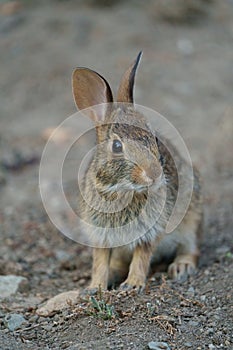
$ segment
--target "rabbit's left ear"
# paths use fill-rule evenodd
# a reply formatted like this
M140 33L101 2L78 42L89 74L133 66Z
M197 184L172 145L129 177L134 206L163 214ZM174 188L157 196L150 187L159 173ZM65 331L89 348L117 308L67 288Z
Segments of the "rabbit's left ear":
M107 104L113 102L112 92L110 87L108 83L103 76L92 70L84 67L80 67L75 69L72 76L72 82L73 94L76 105L79 110L87 109L85 114L87 114L93 121L98 122L104 120L105 116L108 106ZM95 105L99 105L98 108L91 108Z
M127 70L124 74L121 80L120 85L118 90L117 101L118 102L134 103L133 97L133 94L135 78L136 72L142 56L142 50L138 55L136 59L133 63Z

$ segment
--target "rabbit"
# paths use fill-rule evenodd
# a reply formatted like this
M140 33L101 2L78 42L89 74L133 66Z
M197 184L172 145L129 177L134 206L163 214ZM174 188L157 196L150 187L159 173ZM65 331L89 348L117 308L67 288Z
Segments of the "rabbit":
M92 276L89 290L105 289L119 285L121 289L136 289L143 290L150 270L156 264L163 260L169 261L168 274L173 280L181 280L195 272L197 267L202 229L203 218L201 184L198 172L194 168L194 189L189 207L182 221L176 229L170 234L165 233L166 224L176 201L179 182L176 165L170 153L163 143L159 141L154 130L152 130L144 115L138 112L134 106L134 85L136 72L142 55L141 51L136 59L125 72L121 80L117 96L117 103L113 103L113 94L109 84L103 76L88 68L76 68L73 73L72 82L74 101L79 110L84 110L89 107L86 113L95 123L97 148L88 168L82 185L84 195L79 199L80 215L90 226L84 233L91 236L93 249ZM123 201L127 198L127 205L117 211L104 212L101 204L114 202L116 197ZM132 221L136 220L133 229L124 231L125 224ZM155 216L160 218L152 226L145 221L152 222ZM186 167L181 157L179 167ZM94 105L98 105L96 110L90 108ZM149 210L145 205L150 200ZM140 230L145 233L139 236ZM137 220L139 213L143 215ZM166 194L166 199L163 204L163 199Z

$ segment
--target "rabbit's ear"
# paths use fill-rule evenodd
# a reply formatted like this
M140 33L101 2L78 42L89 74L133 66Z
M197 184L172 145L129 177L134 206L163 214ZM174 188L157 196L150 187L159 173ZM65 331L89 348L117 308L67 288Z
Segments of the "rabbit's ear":
M117 101L118 102L122 102L133 103L133 93L135 77L138 65L142 56L142 50L138 55L136 59L133 63L127 70L124 74L121 80L120 85L118 90Z
M79 110L85 109L92 106L106 103L113 102L112 92L110 87L107 81L100 75L96 72L87 68L76 68L73 73L72 78L72 82L73 94L76 105ZM103 104L96 109L91 111L86 113L96 122L104 120L106 112L107 106Z

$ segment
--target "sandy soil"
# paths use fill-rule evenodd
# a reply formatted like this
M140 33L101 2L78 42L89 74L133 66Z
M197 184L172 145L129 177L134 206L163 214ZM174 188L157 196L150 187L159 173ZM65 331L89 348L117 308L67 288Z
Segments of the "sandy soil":
M26 0L10 7L4 7L0 1L0 61L1 69L0 90L0 239L0 275L14 274L26 277L28 282L14 295L1 301L0 308L0 349L146 349L149 341L162 341L167 343L171 349L233 349L232 317L233 259L232 217L233 189L232 185L233 145L232 137L233 127L233 1L198 1L204 9L191 18L186 14L163 16L166 9L155 6L158 2L121 1L117 5L106 7L96 6L95 1L37 1L32 4ZM41 202L38 186L39 161L45 142L42 134L46 128L56 126L75 111L71 90L70 77L75 66L86 66L96 70L104 75L115 89L124 70L142 48L145 54L137 77L136 102L161 112L179 130L189 149L193 160L199 168L203 178L205 202L205 224L200 267L197 274L182 284L170 282L165 273L157 274L150 279L143 294L116 292L106 292L96 297L100 311L93 300L83 300L50 317L40 317L36 315L36 308L52 296L64 291L84 288L89 284L91 269L91 250L70 240L59 233L49 220ZM28 322L12 333L6 325L5 316L14 313L21 313Z

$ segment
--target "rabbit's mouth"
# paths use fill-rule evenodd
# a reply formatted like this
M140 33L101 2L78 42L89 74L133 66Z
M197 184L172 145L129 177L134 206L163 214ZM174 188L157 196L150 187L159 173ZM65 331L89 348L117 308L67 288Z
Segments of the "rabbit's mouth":
M134 185L135 189L136 192L151 191L155 192L156 191L163 185L166 183L165 178L163 173L161 173L156 179L152 179L150 178L146 179L145 183L143 184L139 184L135 183Z
M159 177L153 180L147 177L148 178L145 177L143 183L141 180L140 182L134 181L126 181L116 184L113 185L109 187L107 192L116 192L120 194L120 193L133 192L139 192L137 193L147 192L151 190L154 192L159 189L162 185L166 184L166 182L164 174L162 173Z

